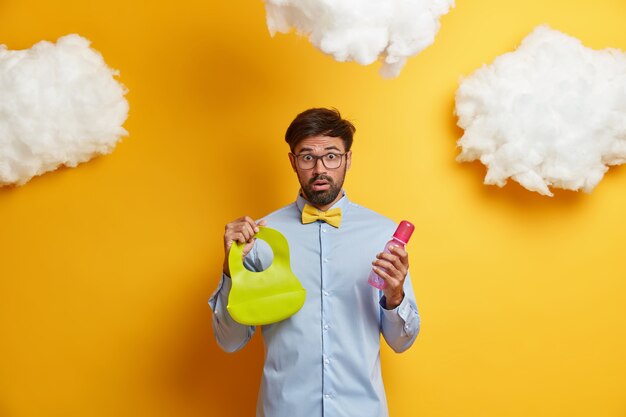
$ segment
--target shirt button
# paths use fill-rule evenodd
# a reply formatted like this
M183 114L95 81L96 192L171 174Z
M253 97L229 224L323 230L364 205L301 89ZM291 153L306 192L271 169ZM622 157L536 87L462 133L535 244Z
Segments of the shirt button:
M325 325L323 326L324 330L328 330L329 326L330 325Z
M324 296L328 296L330 294L326 291L324 291L323 294Z
M332 397L328 394L324 395L325 399L329 399Z
M326 263L329 261L328 258L324 258L323 262L324 261Z
M324 362L327 366L330 362L330 360L329 359L325 359Z

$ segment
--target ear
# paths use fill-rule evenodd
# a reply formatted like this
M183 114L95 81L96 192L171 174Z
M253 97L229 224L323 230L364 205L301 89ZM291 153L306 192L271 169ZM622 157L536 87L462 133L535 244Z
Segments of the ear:
M296 165L295 157L292 152L288 153L289 158L292 168L294 172L297 172Z
M348 151L346 155L346 170L349 170L351 166L351 161L352 151Z

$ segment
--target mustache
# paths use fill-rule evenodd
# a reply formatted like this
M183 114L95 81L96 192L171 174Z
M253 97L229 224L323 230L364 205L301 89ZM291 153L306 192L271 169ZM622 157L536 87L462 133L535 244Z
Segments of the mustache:
M309 182L310 185L319 180L324 180L330 183L330 184L334 184L333 178L327 175L321 174L316 176L315 176L310 179Z

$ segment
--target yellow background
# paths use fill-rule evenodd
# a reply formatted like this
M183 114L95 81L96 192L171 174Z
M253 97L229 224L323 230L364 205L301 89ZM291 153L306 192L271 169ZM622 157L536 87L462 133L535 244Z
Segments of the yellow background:
M422 332L411 350L399 356L384 348L382 357L391 416L450 417L626 417L626 287L625 256L626 169L614 167L591 195L559 191L552 199L528 192L512 182L504 189L482 186L483 166L455 163L460 132L453 115L454 95L460 77L514 48L538 24L547 23L595 48L615 47L626 50L626 3L622 0L461 1L443 20L435 44L410 60L398 79L382 80L376 67L336 62L293 34L269 38L262 1L87 1L0 0L0 42L12 49L28 48L41 39L52 40L71 32L89 38L129 88L130 116L125 126L130 133L111 155L39 177L22 187L0 188L0 417L79 416L252 416L261 372L262 342L258 334L243 351L230 355L219 350L213 337L207 300L220 278L223 225L240 215L261 216L294 200L298 185L288 163L282 134L296 113L311 106L336 106L357 125L352 168L345 186L351 199L397 220L414 220L418 231L409 246L415 290L422 317Z

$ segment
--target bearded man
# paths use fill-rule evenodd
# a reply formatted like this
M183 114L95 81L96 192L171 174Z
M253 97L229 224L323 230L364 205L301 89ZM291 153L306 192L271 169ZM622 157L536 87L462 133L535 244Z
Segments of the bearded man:
M255 238L260 226L268 226L281 232L289 242L292 270L306 290L306 302L296 314L280 322L261 326L265 347L264 369L257 404L257 417L336 417L340 416L385 417L388 413L380 365L380 334L395 352L403 352L411 346L419 333L420 320L408 271L409 261L407 251L398 245L388 253L379 253L397 227L393 221L349 200L342 186L351 163L354 126L335 109L315 108L300 113L287 128L285 139L290 148L289 160L301 186L295 202L256 221L246 215L226 224L224 238L225 259L220 283L209 301L213 314L213 328L218 343L225 351L234 352L245 346L256 330L255 326L242 325L233 320L226 308L231 285L228 257L233 242L244 244L244 263L249 270L262 271L272 263L272 250L257 243ZM367 278L372 268L387 283L383 291L368 285Z

